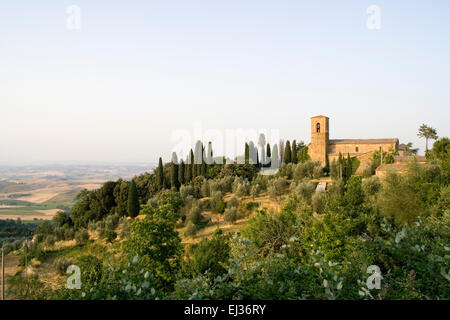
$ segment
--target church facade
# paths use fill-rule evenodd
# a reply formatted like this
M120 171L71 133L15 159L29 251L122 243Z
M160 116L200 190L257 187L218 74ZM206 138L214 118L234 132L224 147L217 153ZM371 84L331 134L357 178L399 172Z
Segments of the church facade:
M379 150L386 151L397 151L399 146L399 142L398 138L382 139L329 139L329 118L321 115L322 116L316 116L311 118L311 142L308 148L308 153L312 160L319 160L324 166L328 157L330 164L333 160L338 158L340 153L345 157L348 153L352 157L356 157L361 160L366 160L370 158L374 152Z

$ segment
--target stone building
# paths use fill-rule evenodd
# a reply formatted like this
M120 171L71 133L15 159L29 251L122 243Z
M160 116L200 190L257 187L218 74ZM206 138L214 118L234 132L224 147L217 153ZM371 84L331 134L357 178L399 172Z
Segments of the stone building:
M316 116L311 118L311 142L308 148L308 153L312 160L320 160L324 166L327 158L327 156L330 163L339 157L339 153L345 156L349 153L351 157L356 157L362 162L368 161L374 152L378 150L389 151L397 151L399 147L399 142L398 138L382 139L329 139L329 118L325 116Z

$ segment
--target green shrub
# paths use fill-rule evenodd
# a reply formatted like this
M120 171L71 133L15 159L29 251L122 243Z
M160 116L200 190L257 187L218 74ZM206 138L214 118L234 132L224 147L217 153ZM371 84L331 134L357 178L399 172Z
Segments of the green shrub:
M369 197L374 196L379 192L381 188L381 184L380 180L377 176L373 176L362 181L362 187L365 195Z
M224 214L224 219L226 222L233 223L233 224L236 222L237 218L237 208L235 207L228 207L230 208L226 208Z
M198 206L193 206L190 210L186 218L186 219L194 224L198 224L202 219L201 210Z
M316 213L321 214L324 212L326 203L326 198L325 193L321 192L316 192L312 197L311 203L313 209Z
M89 234L87 230L85 229L81 229L75 233L75 239L77 243L78 244L82 244L86 243L89 239Z
M102 277L103 264L101 260L95 256L91 255L84 255L78 259L77 264L80 268L81 272L81 280L84 287L89 287L89 286L99 282Z
M239 205L239 200L236 196L232 195L234 196L231 196L229 200L228 200L226 204L227 208L236 207L236 209Z
M311 204L311 200L316 188L315 184L309 181L305 181L307 182L302 182L297 185L295 189L295 193L307 204Z
M50 247L55 245L56 239L56 237L52 235L47 235L44 242L45 245Z
M259 196L259 195L261 192L261 188L259 184L256 184L251 186L250 194L252 198L253 199L254 199Z
M223 200L223 195L221 191L217 191L213 193L210 201L211 203L211 208L213 212L218 213L222 213L224 212L225 204Z
M113 242L117 237L117 233L115 231L111 230L107 230L105 234L106 241L110 243L114 243Z
M195 224L191 221L188 221L186 226L185 235L185 236L190 237L194 236L197 232L197 228Z
M190 245L186 253L186 261L183 265L183 273L190 277L201 275L207 273L208 277L214 278L227 272L225 266L228 261L230 254L229 236L224 236L219 228L210 239L202 239L199 243Z
M71 265L75 264L75 260L70 258L62 257L58 257L54 260L53 264L53 268L54 267L58 275L65 275L68 267Z
M268 188L268 192L270 197L275 199L280 197L285 194L289 186L289 184L286 178L284 177L279 177L281 178L276 178L270 181Z

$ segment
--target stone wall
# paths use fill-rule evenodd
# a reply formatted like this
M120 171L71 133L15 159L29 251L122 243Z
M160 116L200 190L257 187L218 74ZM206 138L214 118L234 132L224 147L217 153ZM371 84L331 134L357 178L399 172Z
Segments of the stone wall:
M340 153L344 154L351 153L349 154L357 153L361 153L359 154L370 152L378 151L381 147L383 151L387 152L391 150L396 150L396 145L395 141L390 143L340 143L336 144L330 143L328 146L328 152L332 154L333 153Z

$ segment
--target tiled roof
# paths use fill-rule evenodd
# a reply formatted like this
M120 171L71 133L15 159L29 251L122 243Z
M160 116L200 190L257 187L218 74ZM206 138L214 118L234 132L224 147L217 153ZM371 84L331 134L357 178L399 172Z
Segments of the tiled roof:
M369 144L388 143L396 143L398 142L398 138L393 138L389 139L331 139L329 140L329 144L349 144L347 143L354 144Z

